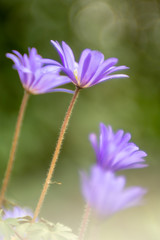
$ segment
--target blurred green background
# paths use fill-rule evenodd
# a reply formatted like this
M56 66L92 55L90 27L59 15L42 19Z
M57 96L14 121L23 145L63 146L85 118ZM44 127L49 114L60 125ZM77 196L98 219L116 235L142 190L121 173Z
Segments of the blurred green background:
M101 222L91 221L88 239L135 240L160 240L160 230L159 226L160 220L160 161L159 157L160 149L160 10L160 2L152 0L111 0L4 0L0 0L0 180L2 180L8 159L16 121L19 108L23 94L23 90L17 72L12 67L12 62L5 57L5 53L15 49L22 53L27 52L28 47L36 47L41 56L58 60L57 53L50 44L50 40L66 41L74 51L77 61L81 52L85 48L96 49L104 53L105 58L114 57L119 58L119 65L128 65L131 69L125 72L131 77L127 79L112 80L81 91L80 95L73 113L56 169L53 181L62 182L61 186L53 183L50 188L40 215L54 222L61 222L73 228L76 234L83 210L84 203L80 193L78 170L87 169L96 160L88 139L88 133L93 132L99 133L99 122L112 125L115 131L121 128L131 133L133 141L142 149L148 153L147 161L150 166L145 169L124 171L128 179L128 185L140 185L149 189L143 206L127 210L117 214L107 221ZM23 124L13 173L7 194L8 198L16 201L19 205L35 208L55 146L60 127L71 96L65 93L54 93L45 95L31 96L29 101Z

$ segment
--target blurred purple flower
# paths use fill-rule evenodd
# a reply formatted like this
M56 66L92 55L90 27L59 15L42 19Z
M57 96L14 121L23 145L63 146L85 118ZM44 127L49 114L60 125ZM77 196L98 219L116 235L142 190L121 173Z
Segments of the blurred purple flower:
M27 208L22 208L18 206L14 206L16 207L13 207L13 209L8 209L10 210L4 209L4 215L2 216L3 220L10 218L21 218L27 216L33 217L33 214L31 210Z
M113 131L111 127L112 126L105 126L102 122L100 125L100 133L99 142L98 142L96 134L92 133L89 137L91 143L95 151L97 162L97 164L103 168L108 170L115 171L134 168L142 168L147 166L148 165L143 163L146 160L142 159L148 155L143 151L140 151L138 147L133 143L128 141L132 138L130 133L125 133L125 135L123 130L118 130L115 134Z
M51 41L51 42L57 51L61 59L62 63L62 66L58 61L56 65L61 67L62 71L69 77L74 84L80 88L87 88L107 80L115 78L121 78L128 77L128 75L124 74L111 74L118 71L128 69L128 67L124 66L117 66L119 67L113 66L118 62L118 58L110 58L106 60L104 60L104 56L101 52L93 50L87 49L83 50L83 51L80 57L79 63L76 62L75 59L74 55L70 47L64 42L62 42L62 48L60 45L57 41Z
M20 79L25 90L32 94L40 94L44 93L60 91L64 92L73 93L73 91L67 89L55 88L65 84L71 82L67 77L59 75L60 69L58 66L54 66L55 60L45 59L38 55L37 50L34 48L29 49L29 53L28 57L27 54L22 55L17 51L13 50L14 54L8 53L5 55L9 58L14 61L14 67L18 72Z
M89 177L85 172L81 172L80 177L81 175L81 187L83 196L85 200L89 205L92 208L100 215L102 216L106 216L106 217L111 215L118 211L137 205L139 205L143 196L147 191L145 191L147 190L137 186L125 188L125 186L126 180L124 176L120 176L116 177L113 172L109 171L106 171L102 168L97 165L95 165L91 168L91 172Z

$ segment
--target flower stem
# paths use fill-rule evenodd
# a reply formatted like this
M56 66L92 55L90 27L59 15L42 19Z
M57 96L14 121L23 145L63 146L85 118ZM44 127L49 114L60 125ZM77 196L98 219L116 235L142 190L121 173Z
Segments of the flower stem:
M25 239L20 236L15 230L13 230L16 236L21 240L25 240L26 238ZM14 238L13 237L13 239L14 239Z
M87 203L84 210L84 212L81 223L79 231L79 235L78 240L83 240L88 226L90 214L91 213L91 209L89 205Z
M13 166L13 164L15 157L16 150L20 133L20 131L23 119L24 114L28 100L29 96L29 93L25 91L24 94L20 108L16 125L14 136L11 149L10 155L8 163L5 174L3 181L3 182L0 194L0 207L2 206L5 196L5 194L9 181L11 173Z
M59 136L55 150L50 166L47 177L46 178L41 194L36 208L34 214L32 221L32 222L36 222L35 221L38 216L42 205L46 194L50 184L51 180L55 167L60 151L62 144L65 133L67 128L72 111L79 94L80 88L77 87L74 94L67 111L63 122L62 125Z

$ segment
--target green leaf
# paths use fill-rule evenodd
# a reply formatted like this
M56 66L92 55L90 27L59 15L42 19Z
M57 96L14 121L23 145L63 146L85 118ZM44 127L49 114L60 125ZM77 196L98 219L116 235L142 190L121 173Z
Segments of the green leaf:
M38 222L34 223L20 222L21 223L15 226L15 230L18 234L23 240L23 238L31 240L71 240L76 240L77 238L77 236L73 234L71 229L59 223L55 224L43 219L42 219Z
M11 237L15 236L14 232L10 225L5 221L0 221L0 237L2 237L6 240L10 240L11 238Z
M70 228L59 223L58 222L55 226L55 232L57 235L58 236L59 236L58 240L63 239L72 240L76 240L77 238L77 236L73 234L71 229ZM61 237L63 238L60 238Z
M12 226L15 226L19 224L18 219L19 218L9 218L3 221L5 222L5 223Z

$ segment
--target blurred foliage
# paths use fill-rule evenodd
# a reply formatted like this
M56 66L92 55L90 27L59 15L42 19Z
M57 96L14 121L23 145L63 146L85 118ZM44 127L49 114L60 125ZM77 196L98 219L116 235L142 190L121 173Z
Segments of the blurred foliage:
M127 72L131 78L127 79L113 80L82 91L75 107L55 172L55 180L62 182L62 186L53 185L48 194L42 213L53 220L53 216L67 224L77 228L79 219L77 217L83 209L78 209L71 203L75 202L81 206L82 202L79 190L78 170L89 166L95 159L87 136L91 132L98 132L99 122L112 125L115 131L120 128L131 132L133 141L142 149L148 153L148 161L150 168L140 173L136 170L128 172L129 182L136 176L137 184L150 187L149 203L154 202L156 207L155 198L160 191L156 192L158 187L160 164L159 158L160 132L160 71L159 67L160 51L160 2L156 0L113 0L31 0L0 0L0 7L0 137L0 175L2 180L8 158L19 107L23 94L23 90L16 71L11 68L12 62L5 58L5 53L15 49L22 53L26 52L28 47L36 47L43 57L58 59L56 52L50 44L51 39L60 41L65 40L74 51L77 61L81 52L85 48L97 49L103 52L106 58L111 57L118 57L120 65L126 65L131 68ZM39 96L31 96L25 116L11 182L8 191L8 196L24 204L34 206L38 198L44 178L52 156L61 124L71 96L64 93L55 93ZM57 204L61 205L61 213L59 213ZM122 234L123 240L128 238ZM144 239L138 238L135 235L133 239ZM156 209L153 215L157 216ZM72 214L69 213L72 207Z
M5 240L10 240L12 239L17 240L21 239L38 240L42 239L47 240L75 240L78 238L72 233L71 229L59 223L55 224L52 223L43 219L40 220L34 223L31 223L31 218L27 216L26 217L20 218L9 218L3 221L0 218L0 239Z

